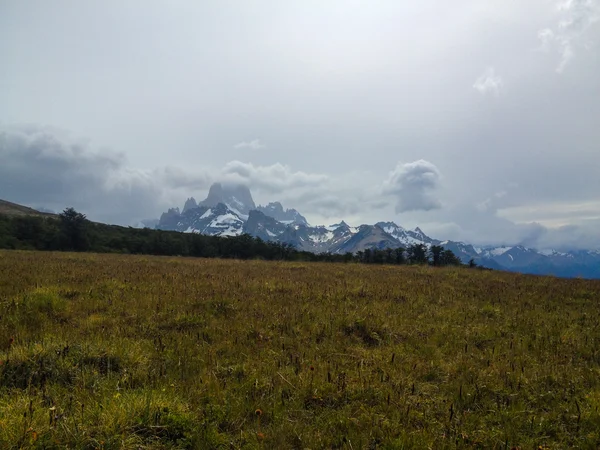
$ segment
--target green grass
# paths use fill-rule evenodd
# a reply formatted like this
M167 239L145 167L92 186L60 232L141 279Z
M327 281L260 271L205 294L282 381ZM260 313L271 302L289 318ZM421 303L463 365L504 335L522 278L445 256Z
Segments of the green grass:
M407 267L221 260L0 251L0 449L35 448L137 449L286 448L402 449L407 448L600 448L600 283L455 268Z

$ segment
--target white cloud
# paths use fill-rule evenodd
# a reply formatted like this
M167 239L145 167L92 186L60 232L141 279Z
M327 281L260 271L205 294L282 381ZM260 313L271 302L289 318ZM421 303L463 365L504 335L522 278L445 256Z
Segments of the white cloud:
M575 49L586 45L583 39L584 36L592 26L600 20L600 2L597 0L565 0L558 3L557 10L561 17L554 29L550 28L541 29L538 33L538 37L542 44L542 49L548 51L554 48L560 57L556 70L557 73L563 73L566 68L575 56Z
M403 164L399 163L396 167L389 175L388 179L384 184L383 193L396 196L396 212L416 211L421 210L427 211L441 208L441 204L439 200L433 196L431 191L435 190L439 186L441 174L435 165L423 159L409 163Z
M497 97L501 94L504 84L502 77L496 74L494 68L490 67L474 82L473 88L483 95L491 94Z
M262 143L261 143L260 139L254 139L254 140L247 142L246 141L235 144L234 147L236 149L250 149L254 150L263 149L267 146Z
M254 186L269 192L280 192L287 189L303 187L316 186L327 181L328 176L319 174L311 174L300 171L294 171L288 166L278 163L267 166L256 165L239 161L230 161L222 170L222 177L227 181L241 182L249 185Z

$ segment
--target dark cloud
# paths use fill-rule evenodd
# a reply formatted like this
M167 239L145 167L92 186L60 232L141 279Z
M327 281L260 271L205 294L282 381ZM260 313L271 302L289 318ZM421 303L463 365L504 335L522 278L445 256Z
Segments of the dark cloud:
M43 207L58 211L70 206L89 214L90 218L109 222L124 223L147 218L149 214L156 214L161 195L161 188L150 174L126 168L126 158L114 152L93 150L85 143L72 139L67 133L41 126L28 125L24 126L4 126L0 128L0 180L0 197L23 204Z

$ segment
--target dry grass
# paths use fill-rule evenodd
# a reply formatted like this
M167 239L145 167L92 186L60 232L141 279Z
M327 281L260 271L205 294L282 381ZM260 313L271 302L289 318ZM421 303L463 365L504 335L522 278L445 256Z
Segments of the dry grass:
M154 257L0 251L0 448L280 448L387 448L600 448L600 350L599 281L569 280L474 270L355 265L251 262Z
M10 216L48 216L46 217L56 216L55 214L45 213L38 211L34 209L0 199L0 214Z

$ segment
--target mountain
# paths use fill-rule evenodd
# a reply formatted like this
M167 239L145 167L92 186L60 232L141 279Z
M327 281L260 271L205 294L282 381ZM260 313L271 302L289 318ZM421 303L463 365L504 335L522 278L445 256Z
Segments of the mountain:
M244 226L248 220L250 212L257 209L248 187L241 185L224 185L215 182L210 188L206 199L198 203L193 197L187 199L181 212L178 208L172 208L162 215L156 226L157 229L172 230L222 236L236 236L242 234Z
M282 236L282 239L301 250L317 253L331 252L332 253L344 253L340 250L346 243L359 229L348 226L344 221L338 224L327 226L318 226L314 227L306 225L299 225L289 226L287 234Z
M402 246L401 242L388 233L378 225L373 226L369 225L361 225L357 230L349 239L340 246L334 249L333 253L345 253L349 252L354 253L359 251L363 251L368 248L384 249L389 248L397 248Z
M257 209L249 189L243 185L223 185L220 183L214 183L210 188L207 198L203 201L198 203L198 207L213 207L221 203L225 205L232 211L246 220L250 211ZM191 197L186 204L191 200L196 201Z
M240 215L239 211L230 209L225 203L218 203L212 207L204 206L200 206L180 213L178 208L172 208L162 215L156 228L166 230L173 230L183 232L191 232L219 236L236 236L242 234L245 221Z
M308 225L307 221L298 211L294 209L290 209L284 210L282 204L278 202L272 202L265 206L259 206L255 209L261 212L265 215L275 219L280 222L285 224L289 224Z
M188 211L199 207L196 201L193 197L187 199L184 205L183 211L182 212L184 213Z
M439 242L432 239L425 235L421 229L417 227L414 231L404 229L403 227L399 226L393 222L378 222L376 225L399 242L405 247L414 244L424 244L431 245Z
M287 230L287 225L278 221L274 218L264 214L261 210L251 210L249 214L248 218L243 227L243 232L262 239L264 241L283 241L282 236Z
M374 225L363 225L353 228L343 221L329 226L310 226L304 216L294 209L284 209L279 201L256 207L248 188L240 185L223 185L216 183L211 186L207 198L199 203L192 197L186 201L182 211L177 208L170 209L162 215L156 228L223 236L235 236L244 233L269 241L287 243L299 250L321 253L327 252L336 254L353 253L371 248L407 248L412 245L424 245L427 249L436 244L450 250L466 264L472 259L479 265L493 269L535 274L545 274L572 277L600 278L600 251L586 251L560 252L552 250L539 251L522 246L476 247L468 243L453 241L442 241L429 237L418 227L413 230L406 229L393 222L379 222Z

